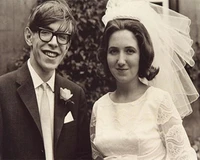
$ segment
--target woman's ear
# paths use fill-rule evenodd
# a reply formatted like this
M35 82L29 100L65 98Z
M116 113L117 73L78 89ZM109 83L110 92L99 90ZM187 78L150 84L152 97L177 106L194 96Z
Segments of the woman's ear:
M28 46L32 46L33 33L30 29L29 27L26 27L24 31L24 34L25 40Z

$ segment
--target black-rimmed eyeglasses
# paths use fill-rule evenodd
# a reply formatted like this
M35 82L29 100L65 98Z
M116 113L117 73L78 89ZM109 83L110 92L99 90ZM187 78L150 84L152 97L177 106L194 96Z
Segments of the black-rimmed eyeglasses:
M67 33L63 32L54 32L48 29L47 29L40 27L38 29L40 39L44 42L48 42L47 43L51 41L54 35L55 37L56 35L57 42L62 45L64 45L68 43L70 41L71 35Z

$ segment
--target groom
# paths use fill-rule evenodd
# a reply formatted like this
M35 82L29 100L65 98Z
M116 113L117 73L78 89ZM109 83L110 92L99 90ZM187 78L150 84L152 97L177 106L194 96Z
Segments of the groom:
M30 47L30 59L18 70L7 74L0 77L0 160L8 159L17 160L74 160L91 160L91 151L89 137L89 125L87 117L87 111L85 95L82 89L74 83L67 79L62 77L56 73L56 69L65 56L70 46L71 41L75 28L75 23L69 7L64 1L56 0L50 0L41 4L35 8L29 18L29 21L24 33L26 42Z

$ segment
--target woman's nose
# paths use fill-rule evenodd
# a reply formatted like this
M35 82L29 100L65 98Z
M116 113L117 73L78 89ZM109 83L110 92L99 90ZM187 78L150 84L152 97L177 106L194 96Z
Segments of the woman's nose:
M120 65L120 67L123 66L126 62L126 58L124 54L125 53L120 53L118 59L117 63L119 67Z

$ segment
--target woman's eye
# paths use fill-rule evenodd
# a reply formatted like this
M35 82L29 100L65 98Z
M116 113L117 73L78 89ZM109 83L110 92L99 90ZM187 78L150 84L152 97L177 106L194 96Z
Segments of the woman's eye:
M134 54L136 51L133 49L127 49L126 52L128 54Z
M119 52L117 50L113 49L111 51L110 49L108 53L112 55L115 55Z

